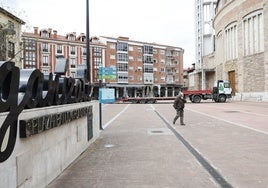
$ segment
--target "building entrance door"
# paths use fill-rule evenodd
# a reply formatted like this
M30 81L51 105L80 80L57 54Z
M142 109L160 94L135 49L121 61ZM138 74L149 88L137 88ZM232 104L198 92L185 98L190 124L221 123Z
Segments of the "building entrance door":
M236 84L235 79L235 71L232 71L228 72L228 75L232 90L232 95L234 96L236 92L236 87L235 82Z

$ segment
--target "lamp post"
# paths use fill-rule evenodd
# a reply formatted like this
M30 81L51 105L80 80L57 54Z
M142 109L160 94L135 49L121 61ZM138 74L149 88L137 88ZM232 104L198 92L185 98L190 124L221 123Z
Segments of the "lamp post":
M87 61L87 69L86 73L87 73L86 77L87 77L89 83L91 83L91 73L90 56L90 42L89 25L89 0L86 0L86 37L87 41L86 39L87 57L86 55ZM100 130L103 130L102 125L102 106L100 102L99 103L99 124ZM102 84L100 80L99 85L99 87L100 89Z
M91 83L90 72L91 68L90 63L90 40L89 25L89 0L86 0L86 50L87 48L86 53L87 54L86 57L87 65L86 78L88 79L89 83Z

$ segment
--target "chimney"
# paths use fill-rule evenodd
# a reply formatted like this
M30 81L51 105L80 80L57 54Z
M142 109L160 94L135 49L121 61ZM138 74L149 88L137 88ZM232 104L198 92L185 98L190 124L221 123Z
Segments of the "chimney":
M38 27L34 27L34 34L37 35L38 35Z
M53 30L53 38L56 39L57 37L57 30Z

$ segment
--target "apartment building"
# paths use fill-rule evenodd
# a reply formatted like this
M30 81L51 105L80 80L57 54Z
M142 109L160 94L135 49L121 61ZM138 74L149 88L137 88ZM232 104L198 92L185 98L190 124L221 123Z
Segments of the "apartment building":
M77 77L79 73L79 67L86 69L87 65L86 51L86 35L82 33L78 35L74 32L68 33L65 35L59 35L56 30L52 30L51 28L45 29L39 29L38 27L34 27L34 32L24 32L22 35L23 45L24 51L23 68L26 69L36 68L40 70L44 73L54 73L57 63L64 61L66 64L65 76ZM105 45L99 42L98 38L92 37L90 40L90 64L91 72L90 74L92 83L98 82L98 71L99 67L103 65L104 59L105 49Z
M90 75L91 81L95 86L95 94L97 97L98 89L98 85L100 77L99 67L114 67L116 71L115 79L101 78L102 82L105 87L114 88L116 92L116 98L119 98L128 96L132 97L159 96L175 96L184 85L183 74L183 56L184 50L178 47L130 40L126 37L121 37L115 38L102 36L100 37L91 37L90 42ZM79 67L86 68L86 36L82 33L78 35L75 33L68 33L65 35L59 35L56 30L48 29L41 29L34 27L34 32L24 32L22 35L24 50L23 69L34 68L40 69L44 73L50 72L54 73L57 62L64 61L67 65L65 76L77 77L79 73Z
M268 32L268 25L264 23L268 16L268 10L267 8L268 0L218 0L215 12L215 16L213 21L213 25L215 30L215 53L214 64L216 72L216 79L225 79L230 81L235 96L234 98L238 100L249 100L268 101L268 44L267 40Z
M156 97L175 96L184 85L183 76L183 56L184 50L179 47L144 42L131 40L127 37L121 37L115 38L111 37L101 36L100 41L106 45L105 62L105 67L116 67L116 80L108 79L105 80L106 86L115 88L117 98L124 97Z
M0 61L6 61L10 60L15 62L16 66L21 67L22 51L21 43L20 39L21 31L21 26L26 23L25 22L11 13L1 7L0 8Z

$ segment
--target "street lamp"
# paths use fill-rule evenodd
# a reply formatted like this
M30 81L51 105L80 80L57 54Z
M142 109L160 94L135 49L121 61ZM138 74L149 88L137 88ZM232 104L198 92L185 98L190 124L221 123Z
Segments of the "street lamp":
M86 0L86 53L87 69L86 74L87 74L86 76L89 82L90 83L91 83L90 72L91 69L90 64L90 41L89 26L89 0Z

